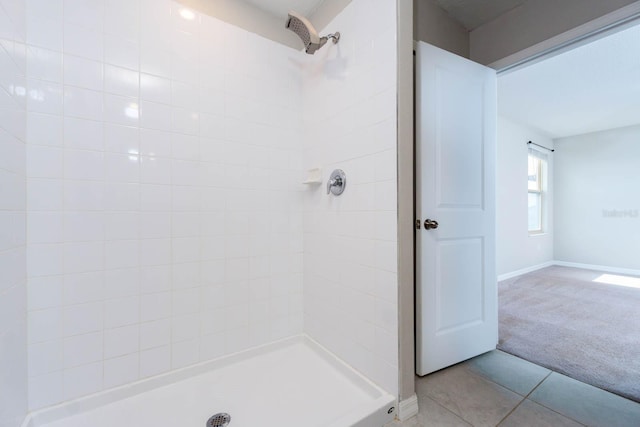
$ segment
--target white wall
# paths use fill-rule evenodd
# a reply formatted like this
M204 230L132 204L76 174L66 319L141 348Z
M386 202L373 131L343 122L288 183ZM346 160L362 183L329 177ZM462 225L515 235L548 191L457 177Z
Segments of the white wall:
M26 4L24 0L0 0L0 427L19 427L27 412L27 371L26 354L27 350L26 283L26 188L25 136L26 124L25 95L25 72L26 64L24 52Z
M394 0L354 0L327 28L339 30L344 37L337 46L329 45L312 57L304 70L305 107L304 164L306 168L322 167L323 185L308 188L305 195L304 234L304 257L305 330L314 338L389 391L395 394L398 388L397 288L396 85L396 4ZM341 196L326 195L325 183L334 168L344 169L347 177L347 188Z
M301 43L298 37L292 32L285 28L285 22L286 16L277 17L263 10L258 8L247 2L234 0L177 0L180 4L197 11L269 39L289 46L293 48L301 48Z
M424 41L425 42L467 58L469 57L470 41L469 31L457 22L452 19L434 0L414 0L414 40Z
M555 221L555 260L629 269L640 270L640 170L637 163L640 158L640 125L555 140L557 150L555 156L555 184L556 198Z
M534 1L525 1L521 6L517 7L486 24L473 30L470 34L470 55L471 59L482 64L489 64L567 31L636 1L637 0L565 0L561 1L553 0L536 0Z
M524 126L508 120L503 117L498 117L497 160L497 212L496 218L497 248L497 275L503 275L523 269L552 261L554 257L554 234L558 225L554 224L553 213L557 208L558 194L555 190L557 180L552 171L557 152L549 155L548 179L549 189L546 199L548 216L544 225L545 233L540 235L528 235L527 166L528 140L553 149L553 140Z
M118 1L82 0L28 0L28 152L29 406L33 410L302 332L302 259L301 138L302 124L299 65L305 55L205 15L188 22L179 15L180 5L167 0Z

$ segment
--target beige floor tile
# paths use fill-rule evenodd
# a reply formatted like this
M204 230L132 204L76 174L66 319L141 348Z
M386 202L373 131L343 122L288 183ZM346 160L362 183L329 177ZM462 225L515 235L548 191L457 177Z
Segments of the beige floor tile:
M554 372L530 395L529 399L586 425L593 427L640 427L640 404L570 378Z
M522 404L499 425L499 427L521 427L525 426L530 427L582 427L582 425L574 421L548 409L529 400L525 400Z
M494 427L522 401L522 397L494 383L472 373L463 366L459 365L418 379L416 383L417 392L419 397L428 397L457 415L475 427Z
M420 418L421 422L420 427L471 427L471 425L455 414L426 396L419 398Z
M463 365L474 373L502 386L523 396L527 395L551 373L552 371L498 350L486 353L463 363Z
M419 415L403 422L396 421L384 427L473 427L453 413L429 398L424 396L419 396Z
M397 420L385 425L384 427L420 427L422 426L420 413L416 416L411 418L411 419L401 422Z

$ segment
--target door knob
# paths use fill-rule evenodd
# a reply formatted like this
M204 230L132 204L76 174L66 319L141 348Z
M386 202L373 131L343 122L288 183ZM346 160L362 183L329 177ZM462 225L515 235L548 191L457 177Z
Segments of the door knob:
M427 230L433 229L437 229L439 225L437 221L429 219L426 219L424 223L424 228Z

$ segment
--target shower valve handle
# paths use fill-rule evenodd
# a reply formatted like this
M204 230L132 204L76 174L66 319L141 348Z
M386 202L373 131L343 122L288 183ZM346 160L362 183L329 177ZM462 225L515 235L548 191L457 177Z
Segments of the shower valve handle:
M327 183L327 194L331 193L337 196L341 194L344 190L346 185L346 176L343 170L336 169L332 173Z
M336 177L336 178L329 179L329 180L327 183L327 194L330 194L332 187L338 187L342 186L342 181L340 177Z

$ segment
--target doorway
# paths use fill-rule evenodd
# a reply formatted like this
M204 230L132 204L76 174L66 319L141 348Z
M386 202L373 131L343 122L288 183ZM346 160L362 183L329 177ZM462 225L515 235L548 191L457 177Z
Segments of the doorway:
M585 11L585 15L568 23L570 30L564 33L553 26L545 29L546 33L538 40L546 40L536 45L522 45L512 52L504 52L505 44L493 50L493 58L485 58L484 64L495 60L490 66L499 70L513 69L525 63L530 64L545 55L552 56L570 44L583 42L587 36L600 37L602 33L620 25L624 25L637 17L640 10L640 2L616 10L623 5L610 4L599 12L592 10ZM409 313L413 311L413 294L406 281L400 280L400 337L403 344L400 349L401 389L400 397L402 401L400 409L405 401L415 398L412 374L413 370L414 346L407 344L413 340L413 322L409 321ZM446 43L464 39L453 36L457 29L447 23L448 29L431 26L420 28L421 16L425 13L437 16L439 20L457 20L454 11L449 11L445 14L439 12L433 13L427 2L422 2L425 6L424 11L417 10L400 16L399 22L404 29L411 27L411 21L415 15L418 27L414 29L414 38L429 41L439 46L459 53L464 56L469 54L462 42L446 46ZM407 119L399 126L399 163L409 167L413 158L411 147L407 140ZM403 31L404 38L398 40L400 66L399 70L406 77L408 68L407 64L411 54L407 47L408 35ZM408 110L411 103L403 90L407 85L408 79L399 85L401 95L398 107ZM406 175L399 177L399 189L413 189L412 180ZM410 248L414 245L406 239L400 238L400 249L404 249L405 255L411 253ZM411 268L400 265L399 275L407 278L412 277ZM405 227L414 222L411 218L401 214L399 227ZM557 5L561 14L567 12L563 9L571 9L570 5ZM399 10L403 9L407 12L408 3L399 3ZM528 9L524 8L515 14L526 15ZM422 31L429 28L436 31L433 35ZM526 25L518 27L518 32L527 31ZM407 110L401 117L410 117ZM408 201L408 197L402 197L403 203ZM535 3L531 3L530 7L537 7Z
M500 349L574 378L640 402L640 364L635 356L640 350L640 318L632 308L640 304L640 260L636 255L640 250L640 220L637 202L640 198L640 174L637 167L640 156L640 69L639 26L633 26L532 65L500 76L498 80L498 180L497 255L500 298Z

